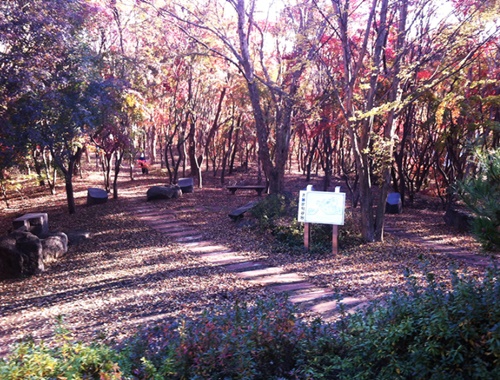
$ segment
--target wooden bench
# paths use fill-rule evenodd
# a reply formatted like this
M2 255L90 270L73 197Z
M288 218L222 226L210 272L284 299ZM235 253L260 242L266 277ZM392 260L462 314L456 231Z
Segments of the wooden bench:
M258 201L252 201L232 211L228 214L231 219L233 220L237 220L242 218L245 212L247 212L258 204Z
M267 188L266 187L265 185L235 185L231 186L227 186L227 189L232 193L230 194L235 194L237 190L255 190L258 194L258 196L261 196L263 191Z

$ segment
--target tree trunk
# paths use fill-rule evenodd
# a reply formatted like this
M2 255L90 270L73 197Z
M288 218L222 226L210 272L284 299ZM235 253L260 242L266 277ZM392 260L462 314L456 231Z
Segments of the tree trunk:
M260 103L261 97L261 92L258 86L253 65L255 59L250 55L249 40L249 35L254 25L253 12L246 13L244 0L238 0L233 3L238 17L238 33L240 48L239 60L246 80L253 113L259 146L259 155L265 175L269 182L269 193L280 193L284 191L284 177L290 148L291 130L291 122L296 95L299 88L301 75L305 69L308 60L317 49L303 43L308 40L306 34L311 18L302 18L294 48L302 60L289 67L283 77L290 78L278 88L273 84L265 85L271 96L275 109L275 129L274 164L270 153L269 142L269 128ZM264 75L268 74L264 67Z
M364 153L360 158L363 163L359 171L360 175L359 189L360 193L360 197L361 229L363 239L367 242L371 242L375 241L375 229L373 203L373 199L371 179L371 173L368 156Z
M115 152L115 164L114 169L113 190L113 199L118 199L118 190L117 183L122 161L123 160L124 152L123 150L118 150L116 151Z
M230 157L229 168L229 175L231 175L233 173L234 169L234 164L236 156L238 150L239 140L240 129L239 127L236 131L235 141L234 143L234 147L232 151L232 153Z
M56 162L63 173L65 178L65 188L67 197L68 211L71 215L72 214L76 213L76 208L74 196L73 185L72 181L74 172L74 168L76 163L80 158L82 153L82 148L77 148L76 152L69 157L68 164L67 168L64 167L63 163L56 160Z
M386 123L384 127L384 147L387 151L383 152L381 179L380 194L377 208L375 224L375 241L383 241L384 235L385 208L387 197L390 187L391 179L392 161L394 154L396 123L398 115L393 108L388 114ZM406 20L407 16L408 0L401 0L398 8L400 16L399 20L396 47L396 51L401 51L404 45L406 36ZM400 61L396 61L393 67L393 81L388 100L389 103L401 102L401 96L402 92L400 88L401 81L399 77L400 71ZM380 30L381 38L385 39L386 20L387 8L387 3L383 0L382 7L380 25Z
M51 154L49 150L43 149L42 152L41 151L47 182L52 196L56 194L56 190L57 172L55 165L52 164L52 158Z
M65 174L65 187L67 199L68 208L69 214L73 214L76 213L76 207L75 203L73 187L72 180L73 174L73 170L70 170L66 176Z
M331 141L330 131L326 129L323 131L324 161L324 171L325 175L323 185L323 191L327 191L331 183L333 167L332 159L333 155L333 150L332 146Z
M40 150L36 147L32 150L32 154L35 170L39 183L40 188L41 187L45 187L45 183L42 172L42 165L39 160L42 154Z
M107 193L111 191L110 177L111 171L111 165L112 155L109 153L105 153L101 163L103 172L103 176L104 186Z
M233 117L227 139L227 151L225 148L223 151L223 156L221 172L221 184L224 185L225 181L225 174L228 161L232 154L232 150L234 149L232 142L232 138L235 127L235 125L238 125L238 129L241 122L242 114L240 114L236 123Z
M208 163L210 155L209 153L210 149L210 145L219 127L219 121L222 109L222 107L225 96L227 89L228 88L224 87L220 94L218 103L216 111L213 122L207 137L205 144L205 156L207 160L207 170L208 168Z
M157 132L156 127L153 123L149 130L149 134L150 154L150 164L155 164L157 160L157 152L156 148L157 142L158 133Z

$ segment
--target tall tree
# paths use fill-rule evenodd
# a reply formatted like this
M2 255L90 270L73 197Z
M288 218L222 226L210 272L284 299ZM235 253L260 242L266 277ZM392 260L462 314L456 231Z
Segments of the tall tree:
M159 9L160 13L173 20L180 29L193 40L205 47L211 54L232 63L244 77L253 111L255 126L259 143L259 156L269 183L269 190L273 193L281 192L284 188L284 175L288 157L293 118L297 94L301 84L301 77L316 49L317 35L322 33L322 26L315 23L314 10L309 0L298 5L291 3L286 5L279 21L271 20L261 16L257 0L229 0L226 2L214 1L211 8L207 8L205 2L178 3L174 1ZM264 109L264 98L270 101L272 114L267 113ZM154 2L143 0L153 5Z
M3 47L0 59L1 72L0 79L0 95L5 106L0 113L0 118L9 118L5 124L16 127L16 147L26 146L28 141L34 145L38 144L43 148L50 150L54 162L64 174L69 213L75 212L72 182L74 167L81 154L81 138L86 125L88 113L83 105L86 85L94 72L92 65L92 54L87 48L85 30L92 18L93 10L85 1L69 1L57 0L49 2L41 1L8 0L0 4L2 17L0 28L6 33L1 33L1 43Z
M474 11L462 19L440 14L436 4L427 0L410 1L406 0L373 0L369 3L349 0L332 0L331 11L320 7L331 28L331 38L339 41L342 53L342 78L332 77L333 93L337 98L347 124L360 183L361 229L365 241L383 240L385 198L389 187L396 132L401 112L430 89L462 70L474 61L477 51L491 36L491 31L485 34L482 28L474 28L470 21L475 15ZM417 61L411 54L415 47L429 42ZM434 66L428 77L417 75L429 64ZM379 195L378 202L374 197L376 188Z

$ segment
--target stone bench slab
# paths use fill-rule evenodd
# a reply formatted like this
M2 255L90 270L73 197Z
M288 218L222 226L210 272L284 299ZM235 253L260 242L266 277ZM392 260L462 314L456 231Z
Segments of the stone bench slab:
M247 212L258 204L258 201L252 201L230 212L228 215L232 220L237 220L242 218L245 212Z
M193 178L180 178L178 181L177 185L180 187L183 194L186 193L193 193L194 189L194 182Z
M41 236L49 234L48 217L47 213L28 213L24 215L13 220L13 225L14 229L18 229L24 227L30 232L37 236Z

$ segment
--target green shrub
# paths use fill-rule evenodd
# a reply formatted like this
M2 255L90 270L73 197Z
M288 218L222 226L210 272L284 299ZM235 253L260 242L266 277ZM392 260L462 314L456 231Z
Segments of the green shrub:
M249 212L257 219L259 227L263 230L268 230L266 229L274 230L279 223L279 221L285 218L293 218L297 212L297 201L290 192L283 194L270 194L261 201Z
M102 380L123 379L118 362L120 357L113 349L101 344L85 345L81 343L71 341L67 331L60 327L57 334L55 347L50 347L42 343L38 345L29 339L17 345L6 360L0 360L0 379L4 380L45 379L98 379Z
M471 379L484 380L500 378L500 288L498 281L500 272L497 267L489 269L483 281L453 273L451 285L435 283L433 274L428 272L426 285L418 285L416 278L408 273L406 291L396 291L382 303L371 305L366 311L343 317L338 323L330 324L317 320L309 323L296 319L294 307L285 299L275 298L252 305L238 304L231 308L213 308L194 320L158 323L151 328L142 330L133 338L122 343L121 347L113 349L101 344L86 345L71 341L66 330L59 329L54 347L27 341L17 346L6 360L0 360L0 379L258 379Z
M495 268L490 271L481 284L470 278L466 279L453 274L451 292L445 286L435 283L432 274L428 273L428 284L424 287L418 286L412 276L408 277L410 293L395 292L383 305L373 306L363 314L359 313L344 319L337 325L339 332L339 339L335 346L344 348L328 358L328 368L340 379L500 379L500 287L498 283L499 270ZM312 373L322 373L324 368L312 365L307 368Z
M178 379L269 379L283 377L293 370L300 341L307 336L307 324L296 320L295 311L288 301L274 298L268 301L259 301L253 306L238 303L231 309L213 309L205 313L198 319L185 321L179 324L170 324L143 331L127 344L129 357L136 367L135 373L145 376Z
M472 222L472 232L481 243L484 249L489 250L500 250L500 149L490 152L478 152L476 155L478 170L476 174L469 177L457 185L458 192L461 198L467 206L476 216Z
M255 207L250 211L257 220L259 228L264 232L270 233L274 237L276 245L275 250L282 250L292 253L304 253L304 224L297 221L297 209L298 211L297 199L290 194L271 194L264 199ZM327 253L331 252L332 246L332 226L321 224L311 224L311 235L310 252L315 253ZM338 240L340 249L343 249L361 244L363 241L354 221L350 214L346 214L345 225L339 227L339 233Z

